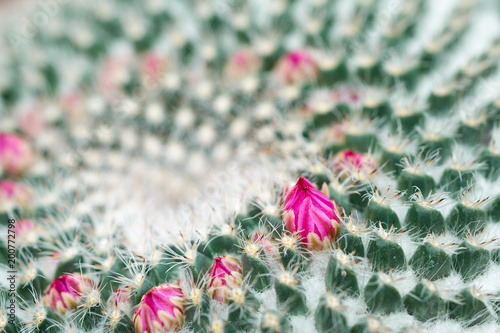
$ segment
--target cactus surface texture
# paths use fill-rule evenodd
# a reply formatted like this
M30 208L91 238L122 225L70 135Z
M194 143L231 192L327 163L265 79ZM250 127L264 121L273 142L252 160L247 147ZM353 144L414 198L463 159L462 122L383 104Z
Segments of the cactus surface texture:
M496 0L71 0L0 2L0 333L76 333L249 332L278 333L439 332L500 333L500 6Z

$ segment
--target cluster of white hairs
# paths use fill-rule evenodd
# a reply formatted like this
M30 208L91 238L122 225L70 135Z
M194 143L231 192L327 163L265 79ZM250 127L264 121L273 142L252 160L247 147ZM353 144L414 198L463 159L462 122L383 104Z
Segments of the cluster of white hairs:
M348 328L368 320L366 332L500 332L500 121L500 70L500 6L492 0L273 0L146 0L61 1L53 0L13 6L3 13L0 26L0 133L18 133L30 142L33 162L22 174L9 173L0 141L0 181L11 180L28 187L32 197L27 204L10 203L0 191L0 215L32 221L27 230L19 229L17 286L30 288L31 293L19 295L18 327L24 332L42 332L39 327L50 321L50 332L120 332L112 323L128 316L133 323L141 297L127 305L112 303L119 291L106 294L111 286L143 295L152 273L165 260L177 260L160 282L179 283L186 294L207 283L208 273L193 276L194 253L201 257L217 237L236 242L238 250L226 251L240 259L255 252L266 271L270 287L255 292L246 271L244 285L260 303L251 331L288 332L279 320L286 317L293 332L322 332L315 314L327 293L329 307L345 316ZM467 289L487 309L478 314L443 315L426 322L419 321L402 306L384 315L367 307L366 292L375 274L383 286L393 286L403 298L421 281L421 273L409 264L420 245L429 243L453 259L468 244L492 254L483 270L468 280L457 265L447 276L428 283L428 288L448 304L464 304L460 293ZM294 185L299 176L306 177L335 202L340 225L337 242L322 251L309 251L283 226L283 191ZM459 230L417 237L407 218L413 205L437 212L447 223L462 206L482 218ZM91 289L80 292L78 307L59 316L43 296L52 281L65 273L81 273L91 278ZM379 238L402 249L404 269L374 269L374 254L345 253L341 240L358 236L366 253ZM360 294L332 296L325 280L332 257L355 274ZM305 298L307 312L287 317L274 284L296 285ZM210 299L210 332L224 332L232 307ZM9 332L5 315L8 265L0 263L0 332ZM284 264L278 258L283 247L296 251L304 262ZM384 211L401 226L376 219ZM94 315L100 322L89 328L81 325ZM275 312L277 329L265 330ZM181 332L197 332L187 321ZM255 222L247 233L245 221ZM3 236L6 224L0 221ZM91 312L98 306L102 313Z

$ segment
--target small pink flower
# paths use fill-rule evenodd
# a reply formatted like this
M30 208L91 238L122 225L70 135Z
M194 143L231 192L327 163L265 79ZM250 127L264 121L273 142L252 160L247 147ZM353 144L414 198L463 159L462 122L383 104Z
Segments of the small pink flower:
M182 327L184 320L185 298L182 290L177 284L171 284L165 283L151 289L144 295L134 311L133 322L137 333L153 333L168 332L178 330Z
M84 120L83 119L86 115L84 105L84 100L79 91L74 91L66 93L61 96L61 104L62 108L66 111L67 119L72 122Z
M115 56L105 60L97 75L97 85L100 93L109 99L115 98L123 94L123 86L129 82L131 69L134 62L131 56L127 56L119 57Z
M0 135L0 166L8 173L17 176L22 174L28 170L32 165L34 161L34 157L32 149L28 141L19 135L2 132Z
M333 91L333 96L336 102L345 104L354 108L360 106L361 98L360 94L357 92L353 90L345 88L339 88Z
M47 127L45 120L39 108L34 106L28 109L27 109L20 114L19 119L19 124L22 131L32 138L36 137L42 133Z
M155 52L148 52L144 57L142 61L142 72L143 80L146 84L155 86L155 85L159 84L160 80L165 72L167 67L167 59L159 54Z
M0 180L0 204L7 203L15 207L22 206L28 206L32 199L32 191L30 187L15 182L11 180L5 179L7 180Z
M378 164L370 155L361 153L351 150L342 150L336 154L333 158L333 167L336 172L340 174L352 174L359 178L364 179L370 175L378 169Z
M267 258L271 260L279 257L279 253L275 244L272 240L268 238L263 234L259 232L256 232L254 236L254 242L259 243Z
M298 234L309 249L322 249L329 246L335 239L340 228L340 220L334 202L316 188L307 179L300 177L294 187L290 189L286 187L283 195L284 201L284 208L283 219L286 227L290 232Z
M225 257L216 257L209 273L208 290L209 295L220 302L226 302L232 289L241 285L243 280L242 269L239 260L232 256L226 255Z
M256 73L259 69L261 65L261 58L257 54L257 53L250 49L242 49L235 52L230 59L226 66L225 71L226 76L229 80L234 81L238 81L243 79L246 77Z
M287 53L283 58L278 61L274 71L278 79L282 82L288 84L298 84L310 81L314 81L317 77L319 69L316 60L310 50L303 50L298 50Z
M90 278L81 274L68 274L56 278L48 287L43 297L43 301L44 305L59 313L64 314L66 311L75 309L81 303L81 295L91 288L92 288L92 284Z

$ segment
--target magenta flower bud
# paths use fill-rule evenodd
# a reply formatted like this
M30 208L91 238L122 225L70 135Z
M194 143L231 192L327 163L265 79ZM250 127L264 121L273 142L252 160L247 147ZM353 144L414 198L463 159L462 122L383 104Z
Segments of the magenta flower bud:
M241 285L243 280L242 269L239 260L232 256L226 255L225 257L216 257L209 273L208 290L209 295L214 299L220 302L226 302L232 289Z
M43 297L43 301L44 305L59 313L64 314L66 311L75 309L81 302L81 296L92 287L92 283L89 277L81 274L68 274L56 278L47 288Z
M14 134L2 132L4 133L0 133L0 165L3 170L12 175L18 176L22 174L30 168L34 161L34 157L32 149L27 140L20 136Z
M20 206L28 206L32 199L32 192L31 188L25 185L17 183L11 180L0 180L0 209L7 209Z
M301 83L313 81L317 78L319 70L316 60L310 50L298 50L287 53L284 57L278 61L274 71L277 77L282 83L291 84L301 84Z
M315 249L320 250L330 246L335 239L340 228L340 219L334 201L317 189L307 179L300 177L294 187L290 189L286 188L283 195L284 201L284 208L283 219L286 227L290 232L298 234L306 245L308 249Z
M336 154L333 158L333 167L336 172L340 174L350 174L355 176L355 178L362 180L368 178L368 176L374 173L378 168L378 164L372 157L367 154L363 154L352 150L342 150Z
M133 319L135 329L137 333L151 333L168 332L178 330L182 327L184 320L185 298L182 290L177 284L172 284L164 283L149 290L142 298L140 302L135 309Z
M229 81L236 82L256 73L259 69L261 65L261 58L251 49L246 48L236 51L232 56L228 62L225 69L225 74Z

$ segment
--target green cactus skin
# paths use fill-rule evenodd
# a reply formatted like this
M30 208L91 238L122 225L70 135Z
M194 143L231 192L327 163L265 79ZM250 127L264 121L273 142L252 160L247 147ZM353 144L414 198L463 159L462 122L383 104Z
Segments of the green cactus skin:
M112 322L110 317L106 317L104 321L104 326L108 328L110 333L134 333L135 329L131 318L124 314L123 315L117 323L113 322Z
M481 170L483 174L487 177L492 180L497 180L500 173L500 157L498 154L494 154L494 153L487 149L486 149L481 152L479 159L479 162L484 163L485 166L483 170Z
M338 206L342 207L346 215L350 215L352 211L352 206L349 200L349 196L343 193L341 193L337 191L330 185L328 186L329 190L330 198L333 199Z
M287 313L291 315L305 315L308 311L305 296L302 290L298 288L300 286L282 283L277 280L274 285L277 299L278 306L282 309Z
M451 258L441 249L433 245L429 242L426 242L419 246L410 260L409 263L416 274L421 277L432 281L446 277L451 274L452 264Z
M262 315L260 333L292 333L292 327L289 321L288 317L275 310L270 310L272 311L267 311Z
M402 270L406 269L406 260L405 255L402 248L395 242L376 236L375 240L370 240L367 250L367 257L372 265L372 270L377 271L381 270L385 272L389 272L391 270Z
M460 189L465 188L470 184L473 179L474 175L471 170L458 170L449 168L445 170L440 180L440 186L445 189L445 190L455 194L456 197L460 193Z
M393 112L393 111L390 105L387 101L378 101L379 103L375 105L367 105L365 104L362 109L362 114L371 119L386 118L390 118Z
M329 295L323 295L318 304L315 314L315 327L319 333L349 333L349 328L345 317L342 312L336 309L334 305L328 303L328 299Z
M452 301L448 302L448 311L450 318L459 320L466 324L466 326L472 326L480 324L486 321L490 318L490 314L484 302L473 295L469 289L465 288L456 296L457 303Z
M359 295L359 288L357 279L355 274L350 268L343 264L339 262L336 257L332 256L329 261L327 267L325 280L326 288L332 292L339 293L346 292L346 294L350 296L354 296Z
M431 176L424 174L419 174L411 173L407 171L403 171L399 174L398 179L397 188L401 191L406 191L405 196L403 196L407 199L416 192L417 187L425 198L435 186L436 185L434 180Z
M236 254L238 251L238 247L239 245L238 240L235 236L231 235L227 235L214 235L209 239L208 248L215 255Z
M32 290L39 294L43 293L50 282L45 277L40 270L36 270L36 275L33 279L25 282L21 280L17 288L17 295L25 300L32 300L32 293L31 295Z
M188 297L186 303L185 316L186 322L190 323L191 329L196 332L206 332L206 328L209 327L211 315L210 308L210 298L206 290L202 290L200 295L196 295L196 297Z
M371 194L371 190L368 184L364 183L365 184L360 184L360 187L358 191L349 195L349 200L351 204L352 208L354 208L360 211L361 212L363 212L367 206L369 202L368 198L367 197L370 192Z
M458 272L464 281L470 281L480 275L485 271L488 266L490 259L490 255L489 251L480 247L474 246L465 241L460 244L460 247L457 251L452 257L452 261L453 269Z
M465 236L469 231L472 235L484 229L484 227L486 224L486 212L481 209L468 207L461 203L459 203L452 209L447 218L446 221L447 228L458 236Z
M373 313L388 314L399 311L402 305L402 299L399 293L395 287L383 281L378 273L374 273L369 280L364 290L364 297L368 310Z
M350 333L378 333L383 332L384 329L381 323L378 319L372 318L367 318L361 320L351 327Z
M366 153L373 149L378 145L377 138L374 134L351 134L347 133L345 137L345 142L347 146L354 150L362 153Z
M282 264L285 269L292 269L298 266L298 272L302 272L307 270L308 264L307 259L301 251L297 249L290 248L284 245L280 245L279 252Z
M438 151L441 158L435 163L441 164L451 156L451 152L453 143L453 139L448 137L442 137L435 140L422 140L419 146L420 149L422 149L423 154L429 154Z
M249 283L252 287L252 288L258 292L261 292L268 289L272 287L270 273L267 267L260 258L255 257L245 253L241 257L241 262L244 276L249 279Z
M85 262L85 260L83 256L78 254L74 256L74 257L64 261L59 262L56 270L55 275L56 277L61 276L65 274L78 272L80 268L80 264L84 262Z
M424 126L425 118L424 113L420 112L415 112L407 115L394 115L392 122L392 130L396 130L400 129L404 134L410 134L415 128ZM395 161L396 165L400 161L403 155L399 160Z
M500 196L499 196L495 198L494 198L492 202L488 205L486 209L488 217L494 221L500 221Z
M420 239L425 237L431 233L438 235L444 232L446 227L444 218L440 211L430 208L425 207L416 203L412 203L405 217L405 222L404 222L406 229L408 229L410 234L415 237Z
M392 172L397 176L402 172L402 168L400 164L401 160L405 157L403 153L390 151L385 148L382 148L381 164L383 165L384 170L388 172Z
M365 211L365 215L370 225L378 225L378 221L380 224L387 231L393 228L397 230L401 229L401 225L399 219L397 215L389 206L381 204L373 200L371 200L368 204Z
M260 304L254 294L249 290L244 291L244 297L243 302L239 303L238 300L233 297L228 302L229 307L228 322L232 324L237 330L242 331L255 331L256 327L258 310L260 308ZM233 290L233 296L235 293Z
M361 237L349 231L345 226L341 226L340 236L338 240L339 247L344 253L348 254L352 254L356 256L363 257L365 256L365 251L363 243Z
M408 313L413 316L418 320L423 322L443 318L446 314L447 307L446 306L446 302L431 288L436 288L431 284L421 281L404 297L403 301Z

